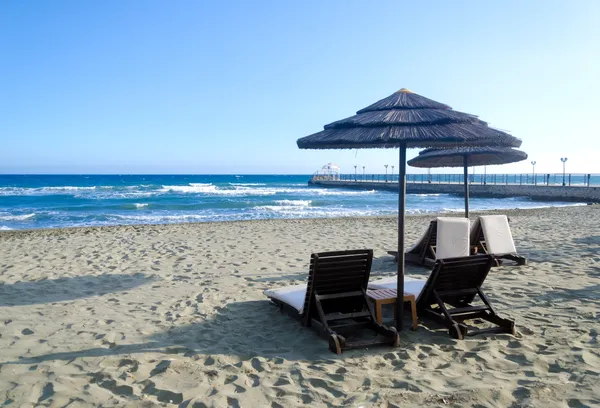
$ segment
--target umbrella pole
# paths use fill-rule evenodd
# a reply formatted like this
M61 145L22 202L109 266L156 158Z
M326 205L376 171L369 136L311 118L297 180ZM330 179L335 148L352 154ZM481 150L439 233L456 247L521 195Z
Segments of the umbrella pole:
M468 171L468 160L467 155L463 155L464 175L464 191L465 199L464 197L465 203L465 218L469 218L469 192Z
M397 286L397 304L396 302L397 311L396 328L401 332L403 328L404 292L404 268L405 258L404 247L405 215L406 185L406 143L401 141L399 152L399 184L398 229L398 263Z

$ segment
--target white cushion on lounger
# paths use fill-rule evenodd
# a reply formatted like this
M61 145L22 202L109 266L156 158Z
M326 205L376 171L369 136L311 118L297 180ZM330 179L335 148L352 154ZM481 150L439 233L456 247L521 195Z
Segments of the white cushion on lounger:
M488 253L498 255L511 254L515 254L516 252L509 224L506 215L491 215L489 216L480 216L481 224L488 252Z
M302 315L307 288L307 284L302 284L298 285L291 286L275 289L269 289L264 291L264 293L267 297L275 299L285 303L295 308Z
M442 259L469 256L470 252L469 243L470 245L470 224L468 218L448 217L437 217L437 234L436 259Z
M418 297L422 290L426 282L426 280L407 277L405 275L404 282L404 292L412 294ZM368 287L370 289L397 289L397 276L393 276L386 278L381 279L371 282L369 282Z

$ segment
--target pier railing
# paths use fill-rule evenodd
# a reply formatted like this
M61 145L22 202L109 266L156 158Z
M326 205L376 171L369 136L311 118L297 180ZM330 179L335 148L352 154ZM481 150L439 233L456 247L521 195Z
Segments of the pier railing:
M469 184L496 185L529 185L552 186L600 186L600 174L566 173L524 174L469 174ZM319 181L372 182L377 182L388 183L398 182L398 174L336 174L334 175L313 175L312 180ZM464 183L464 178L463 174L407 174L407 183L460 183Z

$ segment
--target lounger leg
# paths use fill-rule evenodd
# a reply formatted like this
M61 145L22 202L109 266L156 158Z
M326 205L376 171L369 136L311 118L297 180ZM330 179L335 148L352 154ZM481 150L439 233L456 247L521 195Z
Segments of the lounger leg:
M412 315L413 329L414 330L416 331L418 326L418 322L416 308L416 302L414 298L410 300L410 302Z
M444 318L446 326L448 327L450 334L454 336L457 340L462 340L466 333L452 317L445 306L444 303L436 291L434 289L433 294L440 308Z
M382 304L378 301L376 299L375 304L375 319L380 325L382 322Z
M486 295L482 292L480 288L477 289L478 294L482 300L489 308L489 312L487 316L486 315L486 320L496 324L501 327L505 329L509 333L516 335L516 330L514 321L509 319L499 317L496 313L488 299Z
M500 256L498 258L511 260L515 262L520 266L527 265L527 259L524 257L518 255L512 254L509 254Z

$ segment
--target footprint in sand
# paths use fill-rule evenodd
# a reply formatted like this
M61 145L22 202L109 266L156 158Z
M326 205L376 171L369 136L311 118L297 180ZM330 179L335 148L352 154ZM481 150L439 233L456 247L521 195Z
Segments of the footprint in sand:
M142 382L145 386L141 393L152 395L156 397L159 402L174 404L178 404L182 403L183 399L183 394L174 392L168 390L156 388L155 383L149 380Z
M259 372L263 372L265 370L263 366L263 362L257 358L253 358L251 361L251 364L254 369Z
M288 379L284 377L280 377L274 384L273 386L277 387L287 385L291 383Z
M166 372L169 367L170 367L171 361L169 360L162 360L162 361L158 363L155 367L150 373L150 377L152 377L162 373Z
M112 379L108 374L100 373L92 373L88 375L91 376L90 383L98 385L98 386L107 390L118 396L134 396L133 388L131 386L123 384L119 385L116 380Z
M119 363L118 368L125 367L129 367L126 371L130 373L136 373L139 367L139 363L137 360L127 359L122 359Z
M231 376L227 376L224 382L225 385L232 383L238 379L239 377L236 375L229 375Z
M229 397L227 397L227 402L228 406L234 408L238 408L240 407L239 402L237 399Z
M260 385L260 378L258 375L254 374L249 374L248 376L251 381L247 381L252 383L248 385L250 385L252 388L257 387Z
M330 393L334 398L338 398L343 397L344 393L328 385L327 382L321 379L317 378L310 378L308 380L311 385L316 388L321 388Z

